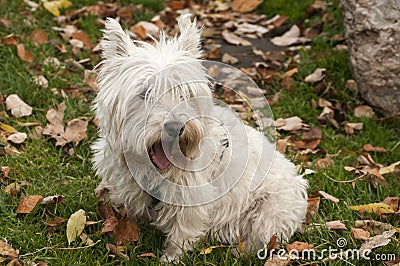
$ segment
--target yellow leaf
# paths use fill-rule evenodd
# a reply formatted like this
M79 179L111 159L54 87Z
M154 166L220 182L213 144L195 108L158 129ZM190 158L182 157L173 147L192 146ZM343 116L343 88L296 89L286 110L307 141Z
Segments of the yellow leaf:
M84 228L86 223L86 220L85 211L81 209L76 212L69 217L67 224L66 233L68 241L69 244L75 240L82 232Z
M18 131L13 127L3 123L0 123L0 128L8 133L18 133Z
M60 16L60 12L59 9L62 9L70 7L73 4L68 0L58 0L54 1L50 1L52 2L44 1L43 5L45 9L55 16Z
M383 203L371 203L371 204L352 206L348 206L349 209L357 211L363 210L370 213L383 214L395 213L391 206L388 205Z
M400 165L400 161L396 162L386 167L381 168L379 171L379 172L381 175L389 173L394 172L395 168Z
M223 245L220 245L216 246L211 246L207 248L200 251L200 254L205 255L211 253L214 249L218 248L229 247L224 245Z

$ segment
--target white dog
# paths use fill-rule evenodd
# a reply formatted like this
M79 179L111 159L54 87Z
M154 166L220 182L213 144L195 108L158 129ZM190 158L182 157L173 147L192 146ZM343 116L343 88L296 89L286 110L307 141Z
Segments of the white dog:
M254 252L268 244L271 236L276 235L282 241L287 240L296 230L301 229L307 209L307 181L297 174L294 164L284 158L260 132L243 124L233 111L215 104L212 98L209 79L201 62L200 31L187 15L182 15L178 22L180 33L179 37L169 38L161 31L159 40L153 45L143 42L133 42L114 19L107 19L102 44L103 60L99 65L99 92L95 100L95 111L99 124L99 138L93 146L94 154L94 167L108 189L110 201L117 206L125 206L132 218L149 220L166 235L164 259L171 260L182 256L182 250L190 250L199 238L207 236L232 245L237 244L239 238L246 244L247 252Z

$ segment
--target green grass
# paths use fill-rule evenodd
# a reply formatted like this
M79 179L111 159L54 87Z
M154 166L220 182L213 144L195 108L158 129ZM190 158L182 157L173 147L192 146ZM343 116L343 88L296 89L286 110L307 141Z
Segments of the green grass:
M382 154L376 153L370 154L376 162L387 165L400 159L400 146L395 146L400 140L400 120L377 121L373 118L355 118L352 113L353 108L363 101L352 92L344 89L346 80L351 78L346 52L332 50L335 44L329 37L342 32L339 10L335 2L328 8L333 18L324 28L326 35L313 40L310 50L300 51L299 73L294 76L294 86L289 89L282 88L278 82L266 85L266 89L281 92L283 96L272 108L275 118L299 115L307 124L320 127L323 132L320 148L325 149L330 155L344 149L334 160L333 165L307 177L310 184L309 192L322 190L339 198L338 204L322 199L315 223L321 223L332 220L342 220L349 229L341 231L313 230L304 234L297 234L291 239L315 244L318 250L336 246L336 240L341 237L347 238L349 248L358 248L361 242L352 238L349 228L361 217L355 212L347 209L346 205L355 205L382 201L387 196L399 196L400 182L398 174L384 175L390 185L372 188L368 182L361 180L357 181L354 190L349 183L334 182L326 177L338 180L350 180L355 178L354 174L343 170L344 165L357 165L358 150L365 144L384 147L391 152ZM89 248L65 250L68 245L65 233L66 223L49 229L45 223L47 216L67 218L78 209L85 209L88 220L97 221L101 220L96 211L97 200L93 191L99 181L92 171L90 144L96 137L96 128L93 123L89 123L87 138L77 145L69 144L65 147L55 147L55 142L44 135L37 139L30 137L22 144L16 146L21 152L20 157L0 156L0 166L9 166L11 170L9 178L0 186L0 239L6 240L23 255L23 261L46 262L52 265L157 265L159 260L151 258L135 258L138 254L153 252L158 256L162 256L162 235L151 226L140 225L140 241L128 245L124 252L130 256L129 262L119 257L111 259L104 245L113 241L109 236L100 234L101 224L87 226L84 231L95 241L101 240L96 246ZM90 69L99 61L98 56L84 52L78 55L62 54L51 44L35 46L22 36L27 36L38 27L45 30L49 37L63 43L71 49L51 28L55 24L51 15L44 10L37 10L31 19L33 26L25 25L20 12L27 10L22 0L12 1L1 0L0 18L6 17L13 23L9 29L0 28L0 37L14 33L36 57L32 64L24 63L17 57L16 48L0 44L0 55L2 66L0 70L0 91L2 95L17 94L34 108L33 115L25 118L4 117L1 121L29 134L35 133L34 127L21 127L17 122L40 122L42 126L46 125L46 111L66 101L65 121L78 117L93 117L90 104L94 94L85 94L86 98L64 99L60 94L56 95L49 89L44 89L33 84L32 77L42 73L49 81L49 88L64 89L73 87L84 88L83 72L67 65L62 72L44 67L42 63L45 58L51 56L56 57L61 61L70 58L77 60L90 57L93 63L85 68ZM232 257L228 248L220 248L207 255L200 255L199 250L219 243L204 239L197 248L184 256L183 262L188 265L263 265L264 261L251 254L248 259ZM313 109L310 102L321 97L342 105L346 112L346 120L352 122L364 122L364 128L353 136L346 136L343 126L338 130L331 126L318 124L316 117L322 112L321 108ZM4 186L15 181L28 181L30 185L22 188L22 195L39 195L48 196L60 194L65 196L65 201L57 206L39 206L29 215L19 215L15 213L21 196L13 197L4 193ZM290 16L290 22L305 18L305 8L314 1L265 1L260 10L271 16L277 13ZM329 91L320 91L302 81L317 67L326 68L327 81L332 85ZM89 35L93 43L101 36L101 29L94 25L96 17L88 16L77 25ZM138 15L148 17L162 8L160 1L140 1L150 10ZM372 215L364 214L365 219L373 218L400 227L398 216L389 216L385 219ZM388 246L376 249L373 254L382 253L398 253L398 243L393 241ZM290 149L286 155L305 168L309 166ZM93 0L74 2L73 9L89 4L96 4ZM311 164L323 156L310 154L307 159ZM377 262L351 261L357 265L376 265ZM305 24L322 19L316 16L306 19ZM75 248L84 246L77 240L70 247ZM343 261L337 260L331 265L343 265ZM76 151L72 156L68 154L69 147ZM6 110L3 104L0 111Z

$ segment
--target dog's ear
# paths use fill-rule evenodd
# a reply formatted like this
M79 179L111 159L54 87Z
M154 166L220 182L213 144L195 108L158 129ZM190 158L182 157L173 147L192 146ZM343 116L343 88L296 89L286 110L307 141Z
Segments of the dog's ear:
M177 41L181 50L190 52L194 57L199 58L201 57L200 39L201 35L201 29L198 28L196 24L196 19L191 20L191 14L182 14L178 20L178 24L180 31L180 35Z
M102 31L104 32L102 42L101 40L102 56L103 58L108 59L117 56L124 56L128 54L130 50L134 49L135 46L127 33L123 31L120 25L116 20L111 18L107 18L105 25L105 29Z

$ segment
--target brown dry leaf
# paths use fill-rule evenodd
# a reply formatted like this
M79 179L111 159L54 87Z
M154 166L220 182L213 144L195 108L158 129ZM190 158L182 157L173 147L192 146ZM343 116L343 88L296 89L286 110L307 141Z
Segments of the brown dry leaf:
M315 168L316 170L328 167L331 165L332 165L333 161L331 158L332 157L325 157L327 158L318 159L316 163L315 164Z
M75 142L73 143L77 144L82 140L87 137L87 134L86 134L88 122L80 119L73 119L67 123L67 128L66 126L65 132L62 137L66 140L66 143L71 142Z
M304 37L300 37L300 33L301 33L300 29L297 25L293 25L290 29L281 36L278 36L271 39L271 41L274 45L279 46L289 46L296 43L309 41L308 39Z
M373 220L359 220L355 221L355 227L358 228L362 228L366 230L371 230L375 233L373 234L379 234L383 231L394 229L394 228L392 225L385 223Z
M393 230L386 231L380 235L377 235L368 239L367 241L362 244L359 250L360 254L369 254L370 252L368 253L364 253L368 250L369 251L371 251L376 248L380 247L385 246L390 243L391 240L390 239L396 232L396 230L395 229L391 229Z
M138 228L136 224L128 219L129 218L125 217L121 220L120 220L114 231L114 239L116 244L119 245L124 245L133 241L138 241L139 237Z
M286 249L289 253L292 250L297 250L299 253L305 250L313 250L315 245L303 242L296 241L294 242L286 245Z
M140 31L144 30L144 35L138 37L142 37L140 38L144 39L148 36L146 35L150 35L154 37L159 35L159 31L160 31L159 27L153 23L146 21L140 21L133 26L133 29L135 29L136 27L141 28ZM136 33L134 30L132 30L132 31ZM143 34L143 32L140 33Z
M12 246L5 242L1 240L0 241L0 263L2 258L2 257L8 260L13 260L17 258L18 256L18 255L17 251L12 248Z
M276 128L279 130L290 131L305 130L310 128L310 126L304 123L303 123L302 119L296 116L292 117L290 117L285 119L281 118L278 118L275 123Z
M48 217L47 217L46 218L45 224L52 227L56 226L68 220L69 219L57 217L52 218Z
M84 82L89 85L94 92L97 92L98 90L97 74L99 74L96 71L92 70L85 69L84 72Z
M3 176L3 177L7 178L9 175L11 168L8 166L1 166L0 169Z
M318 106L322 108L326 107L330 107L329 108L333 107L333 104L329 101L322 98L319 98L318 102Z
M363 126L363 123L346 123L345 126L345 130L347 135L354 135L355 130L362 130Z
M116 228L117 224L118 226L119 220L114 216L110 216L112 217L107 218L104 223L102 228L101 233L102 234L109 232L113 232Z
M26 50L24 44L21 43L17 45L17 54L20 59L26 62L31 63L32 63L34 58L32 53L30 51Z
M231 65L235 64L239 62L239 59L227 53L224 53L222 57L222 62L227 64L231 64Z
M276 141L276 150L282 153L283 155L286 151L286 150L288 142L288 138L284 138L286 139L280 139Z
M233 0L232 5L232 10L236 12L245 13L250 12L256 9L262 2L262 0Z
M333 201L333 202L338 203L339 201L339 199L323 191L318 191L318 194L322 196L323 198Z
M48 42L48 37L45 31L41 29L36 29L30 34L29 38L33 44L38 45L40 45L44 43Z
M364 105L360 106L359 106L354 109L354 116L359 118L360 117L373 117L375 114L373 110L370 106Z
M15 117L19 117L28 116L32 114L32 107L31 107L24 102L19 96L15 94L10 94L7 98L5 102L6 104L6 108L7 110L11 110L11 114Z
M61 195L57 195L53 196L48 196L44 198L43 199L41 203L42 204L44 205L49 204L59 204L63 202L65 197Z
M87 50L89 50L91 47L91 42L89 37L85 32L81 31L77 31L77 32L72 33L72 39L78 40L82 42L83 44L83 48Z
M309 141L319 139L323 138L322 137L322 133L321 129L320 129L316 127L312 127L309 131L304 132L301 137L303 141Z
M389 205L394 211L397 211L398 210L400 197L386 197L383 201L382 203Z
M299 141L295 142L295 148L299 150L314 150L320 143L320 139L313 139L315 140L305 141Z
M8 185L4 188L4 192L8 195L10 195L14 197L20 194L21 190L21 188L19 182L14 182Z
M381 147L375 147L370 144L365 144L363 147L364 150L368 152L379 152L383 153L387 152L385 148Z
M8 19L4 18L0 18L0 27L5 28L3 29L7 29L10 28L12 24L11 23Z
M351 227L351 231L353 236L355 239L364 241L368 239L370 237L370 233L367 231L361 228L355 228Z
M34 195L30 196L25 196L22 198L21 199L16 211L16 213L20 214L24 214L31 213L32 211L36 206L42 199L43 197L39 195Z
M225 30L222 32L222 36L225 41L231 44L236 45L248 46L252 45L252 43L242 38L231 32L227 30Z
M86 218L85 211L81 209L72 214L68 220L67 225L66 232L68 243L69 244L75 240L83 231L84 228L86 224Z
M129 256L124 253L118 249L118 247L114 245L110 244L106 244L106 249L115 255L118 255L122 257L127 260L129 260Z
M324 73L327 70L324 68L317 68L314 72L306 77L304 81L308 83L313 83L321 81L325 76Z
M11 134L11 135L7 137L7 141L8 140L16 144L20 144L24 142L26 140L27 136L27 134L26 133L18 132L17 133Z
M7 35L8 36L2 38L2 43L9 46L17 46L18 44L18 43L14 34L11 34Z
M145 39L147 36L147 34L143 26L136 24L131 28L131 31L135 34L141 39Z
M345 224L343 224L340 220L336 220L334 221L330 221L325 223L326 228L329 230L346 230L347 228Z
M315 219L319 209L320 199L320 197L310 198L309 196L308 200L307 198L308 204L306 216L306 223L308 224L313 220Z
M296 67L294 68L293 68L287 71L283 74L280 76L283 78L290 77L297 73L298 73L298 68Z
M150 252L146 253L145 253L137 255L137 258L143 258L148 257L153 258L157 258L157 257L154 253Z

